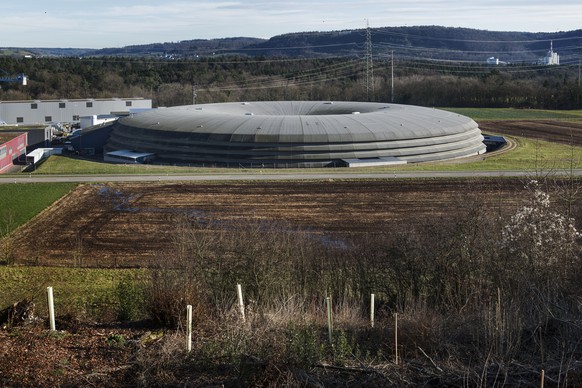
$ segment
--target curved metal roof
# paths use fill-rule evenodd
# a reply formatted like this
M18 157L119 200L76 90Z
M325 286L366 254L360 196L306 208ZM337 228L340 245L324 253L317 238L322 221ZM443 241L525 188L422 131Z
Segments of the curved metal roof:
M143 152L154 152L163 157L191 162L206 161L243 163L256 160L277 164L323 164L346 158L400 157L407 161L435 160L472 155L484 152L483 139L476 123L468 117L441 110L406 105L360 102L284 101L276 102L221 103L163 108L139 113L119 120L114 128L107 149L132 149Z

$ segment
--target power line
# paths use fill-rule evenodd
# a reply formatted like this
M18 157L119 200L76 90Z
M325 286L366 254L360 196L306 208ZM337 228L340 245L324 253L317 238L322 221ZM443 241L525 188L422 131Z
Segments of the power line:
M371 31L370 30L369 22L367 19L366 32L366 52L365 56L366 66L366 75L365 79L366 83L366 90L367 100L369 101L373 100L374 85L373 70L372 45ZM369 97L372 93L372 98Z

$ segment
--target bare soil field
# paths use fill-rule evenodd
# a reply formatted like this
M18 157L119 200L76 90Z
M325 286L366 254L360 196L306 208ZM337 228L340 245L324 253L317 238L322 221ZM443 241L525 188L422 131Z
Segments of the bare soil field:
M175 229L182 217L216 222L221 228L236 220L251 219L283 221L295 228L338 239L383 230L400 230L404 227L420 223L434 222L461 214L477 204L489 207L493 211L507 211L515 208L523 191L524 182L518 179L474 180L402 180L336 181L229 183L220 184L164 183L85 184L79 186L14 234L18 252L17 263L62 266L76 265L106 267L131 267L149 265L160 257L160 253L169 249Z
M582 122L570 121L544 120L509 120L505 121L487 121L479 122L479 126L484 133L496 133L523 137L576 146L582 146Z

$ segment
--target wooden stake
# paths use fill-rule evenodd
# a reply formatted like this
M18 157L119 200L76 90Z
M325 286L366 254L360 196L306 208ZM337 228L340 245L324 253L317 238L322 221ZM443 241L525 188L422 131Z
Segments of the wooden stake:
M545 376L545 371L546 370L542 369L541 374L541 380L540 387L543 388L544 388Z
M399 364L398 347L398 312L394 313L394 340L395 344L394 348L395 354L395 364L397 365Z
M187 352L190 352L192 348L192 305L187 305L187 343L186 341Z
M328 327L328 331L329 341L331 345L332 343L332 333L333 329L332 322L332 316L331 301L331 297L326 297L327 311Z
M241 316L243 322L245 322L245 312L244 305L243 301L242 288L240 284L237 284L237 288L238 300L239 309Z
M370 311L370 317L371 327L374 328L374 317L375 299L375 294L373 293L371 294Z
M55 331L56 330L55 319L54 302L53 293L53 288L49 286L48 288L47 286L47 300L48 304L49 316L50 329L51 331Z

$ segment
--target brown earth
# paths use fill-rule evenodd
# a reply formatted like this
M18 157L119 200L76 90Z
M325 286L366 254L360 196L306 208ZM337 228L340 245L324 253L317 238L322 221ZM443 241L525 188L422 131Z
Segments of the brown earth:
M582 122L576 121L538 120L508 120L506 121L487 121L479 122L479 126L483 132L537 139L551 142L555 142L569 145L582 146Z
M292 227L341 238L381 230L397 230L401 227L453 216L478 203L490 207L492 211L514 208L525 183L519 179L473 180L440 180L393 180L233 183L219 184L201 183L157 183L87 184L79 186L14 234L18 250L17 262L23 264L109 266L143 266L156 260L170 245L173 233L181 217L222 221L218 225L242 219L265 219L289 222Z
M50 332L40 325L34 325L29 327L0 330L0 387L57 386L122 386L127 379L128 364L133 353L131 346L117 346L111 339L123 337L129 341L135 341L146 333L140 331L123 329L85 328L78 332L64 331Z
M510 212L515 209L524 193L524 181L517 179L476 180L333 181L203 184L115 184L81 185L19 230L14 235L18 245L18 264L33 263L45 265L140 266L157 259L160 252L169 248L173 232L181 216L197 217L203 220L220 220L223 226L234 220L251 218L287 221L294 227L341 238L383 230L400 230L405 227L426 222L434 222L463 213L471 206L483 205L495 212ZM93 324L58 323L59 332L50 333L42 321L29 327L0 330L0 386L117 386L136 385L135 375L141 367L135 356L163 342L155 335L143 328L105 327ZM582 146L582 124L517 121L479 123L484 132L530 137ZM240 386L235 367L224 365L222 369L184 371L182 382L189 386ZM381 386L400 381L401 368L393 367L392 379L361 383L363 374L344 370L335 385L344 385L350 380L353 385ZM525 379L531 383L538 375L529 373ZM117 346L115 340L123 337L125 345ZM322 370L328 378L334 370ZM426 375L426 381L436 381L430 375ZM421 374L432 368L428 364Z

